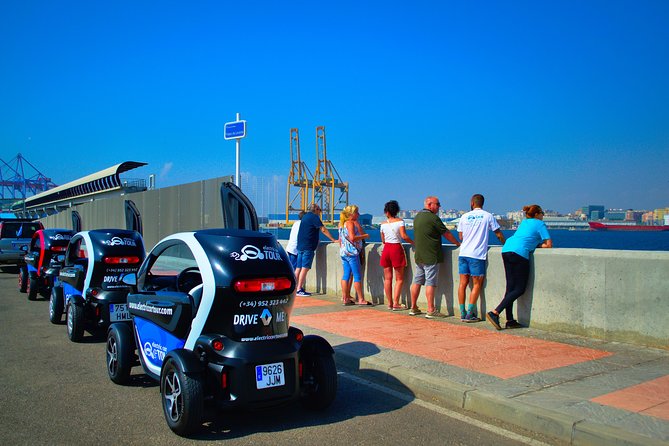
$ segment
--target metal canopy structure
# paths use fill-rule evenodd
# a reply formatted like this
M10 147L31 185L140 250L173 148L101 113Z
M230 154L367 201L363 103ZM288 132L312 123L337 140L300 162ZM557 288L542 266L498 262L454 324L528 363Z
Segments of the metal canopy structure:
M111 194L117 195L121 192L134 192L146 190L145 181L125 182L120 178L120 174L147 164L142 162L126 161L98 172L27 198L23 201L12 206L11 212L20 217L27 218L39 218L56 213L78 204L91 201Z

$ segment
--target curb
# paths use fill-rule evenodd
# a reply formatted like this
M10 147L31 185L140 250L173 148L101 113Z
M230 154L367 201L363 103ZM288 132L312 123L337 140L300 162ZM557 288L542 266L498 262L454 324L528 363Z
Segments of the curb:
M392 387L398 387L392 382L398 382L411 391L416 398L446 408L458 408L498 420L563 441L571 445L632 446L668 446L667 442L620 429L616 427L588 421L582 418L519 402L509 398L505 398L464 385L392 364L374 357L360 357L350 352L338 350L335 356L337 367L364 378L370 378L373 374L374 382Z

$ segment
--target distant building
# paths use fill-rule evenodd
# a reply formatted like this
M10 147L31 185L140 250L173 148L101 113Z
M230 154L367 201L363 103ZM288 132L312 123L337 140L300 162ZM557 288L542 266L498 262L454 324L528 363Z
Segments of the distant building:
M604 218L605 214L605 207L602 205L589 205L581 207L581 213L586 216L587 219L594 220L600 219Z
M606 211L605 218L610 221L625 221L626 219L627 212L626 210L618 209L610 209Z

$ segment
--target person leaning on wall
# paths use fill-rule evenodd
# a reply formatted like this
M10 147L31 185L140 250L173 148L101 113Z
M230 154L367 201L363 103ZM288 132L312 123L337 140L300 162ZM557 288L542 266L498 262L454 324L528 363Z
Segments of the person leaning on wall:
M507 239L502 249L502 256L506 278L506 291L503 299L497 307L486 314L486 318L497 330L501 330L499 318L501 311L505 309L506 321L505 328L510 329L523 327L513 317L513 303L525 292L529 278L530 266L530 254L537 248L552 248L553 246L549 233L543 220L544 212L539 205L533 204L523 208L526 218L522 221L514 235Z

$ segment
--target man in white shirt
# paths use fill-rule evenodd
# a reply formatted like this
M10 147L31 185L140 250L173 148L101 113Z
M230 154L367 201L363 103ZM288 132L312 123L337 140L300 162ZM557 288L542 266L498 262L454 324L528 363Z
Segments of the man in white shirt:
M493 231L502 244L506 243L505 238L496 219L488 212L483 210L484 198L480 193L472 196L470 206L472 210L461 217L457 228L461 241L458 261L460 278L458 296L462 322L476 322L481 321L477 316L476 305L485 277L489 235L489 231ZM469 283L470 275L473 283L468 306L465 312L466 289Z
M295 272L296 278L300 271L296 268L297 264L298 251L297 250L297 239L300 225L302 217L305 213L304 211L300 211L298 215L299 219L292 225L289 237L289 240L286 246L286 251L289 257L291 263Z

